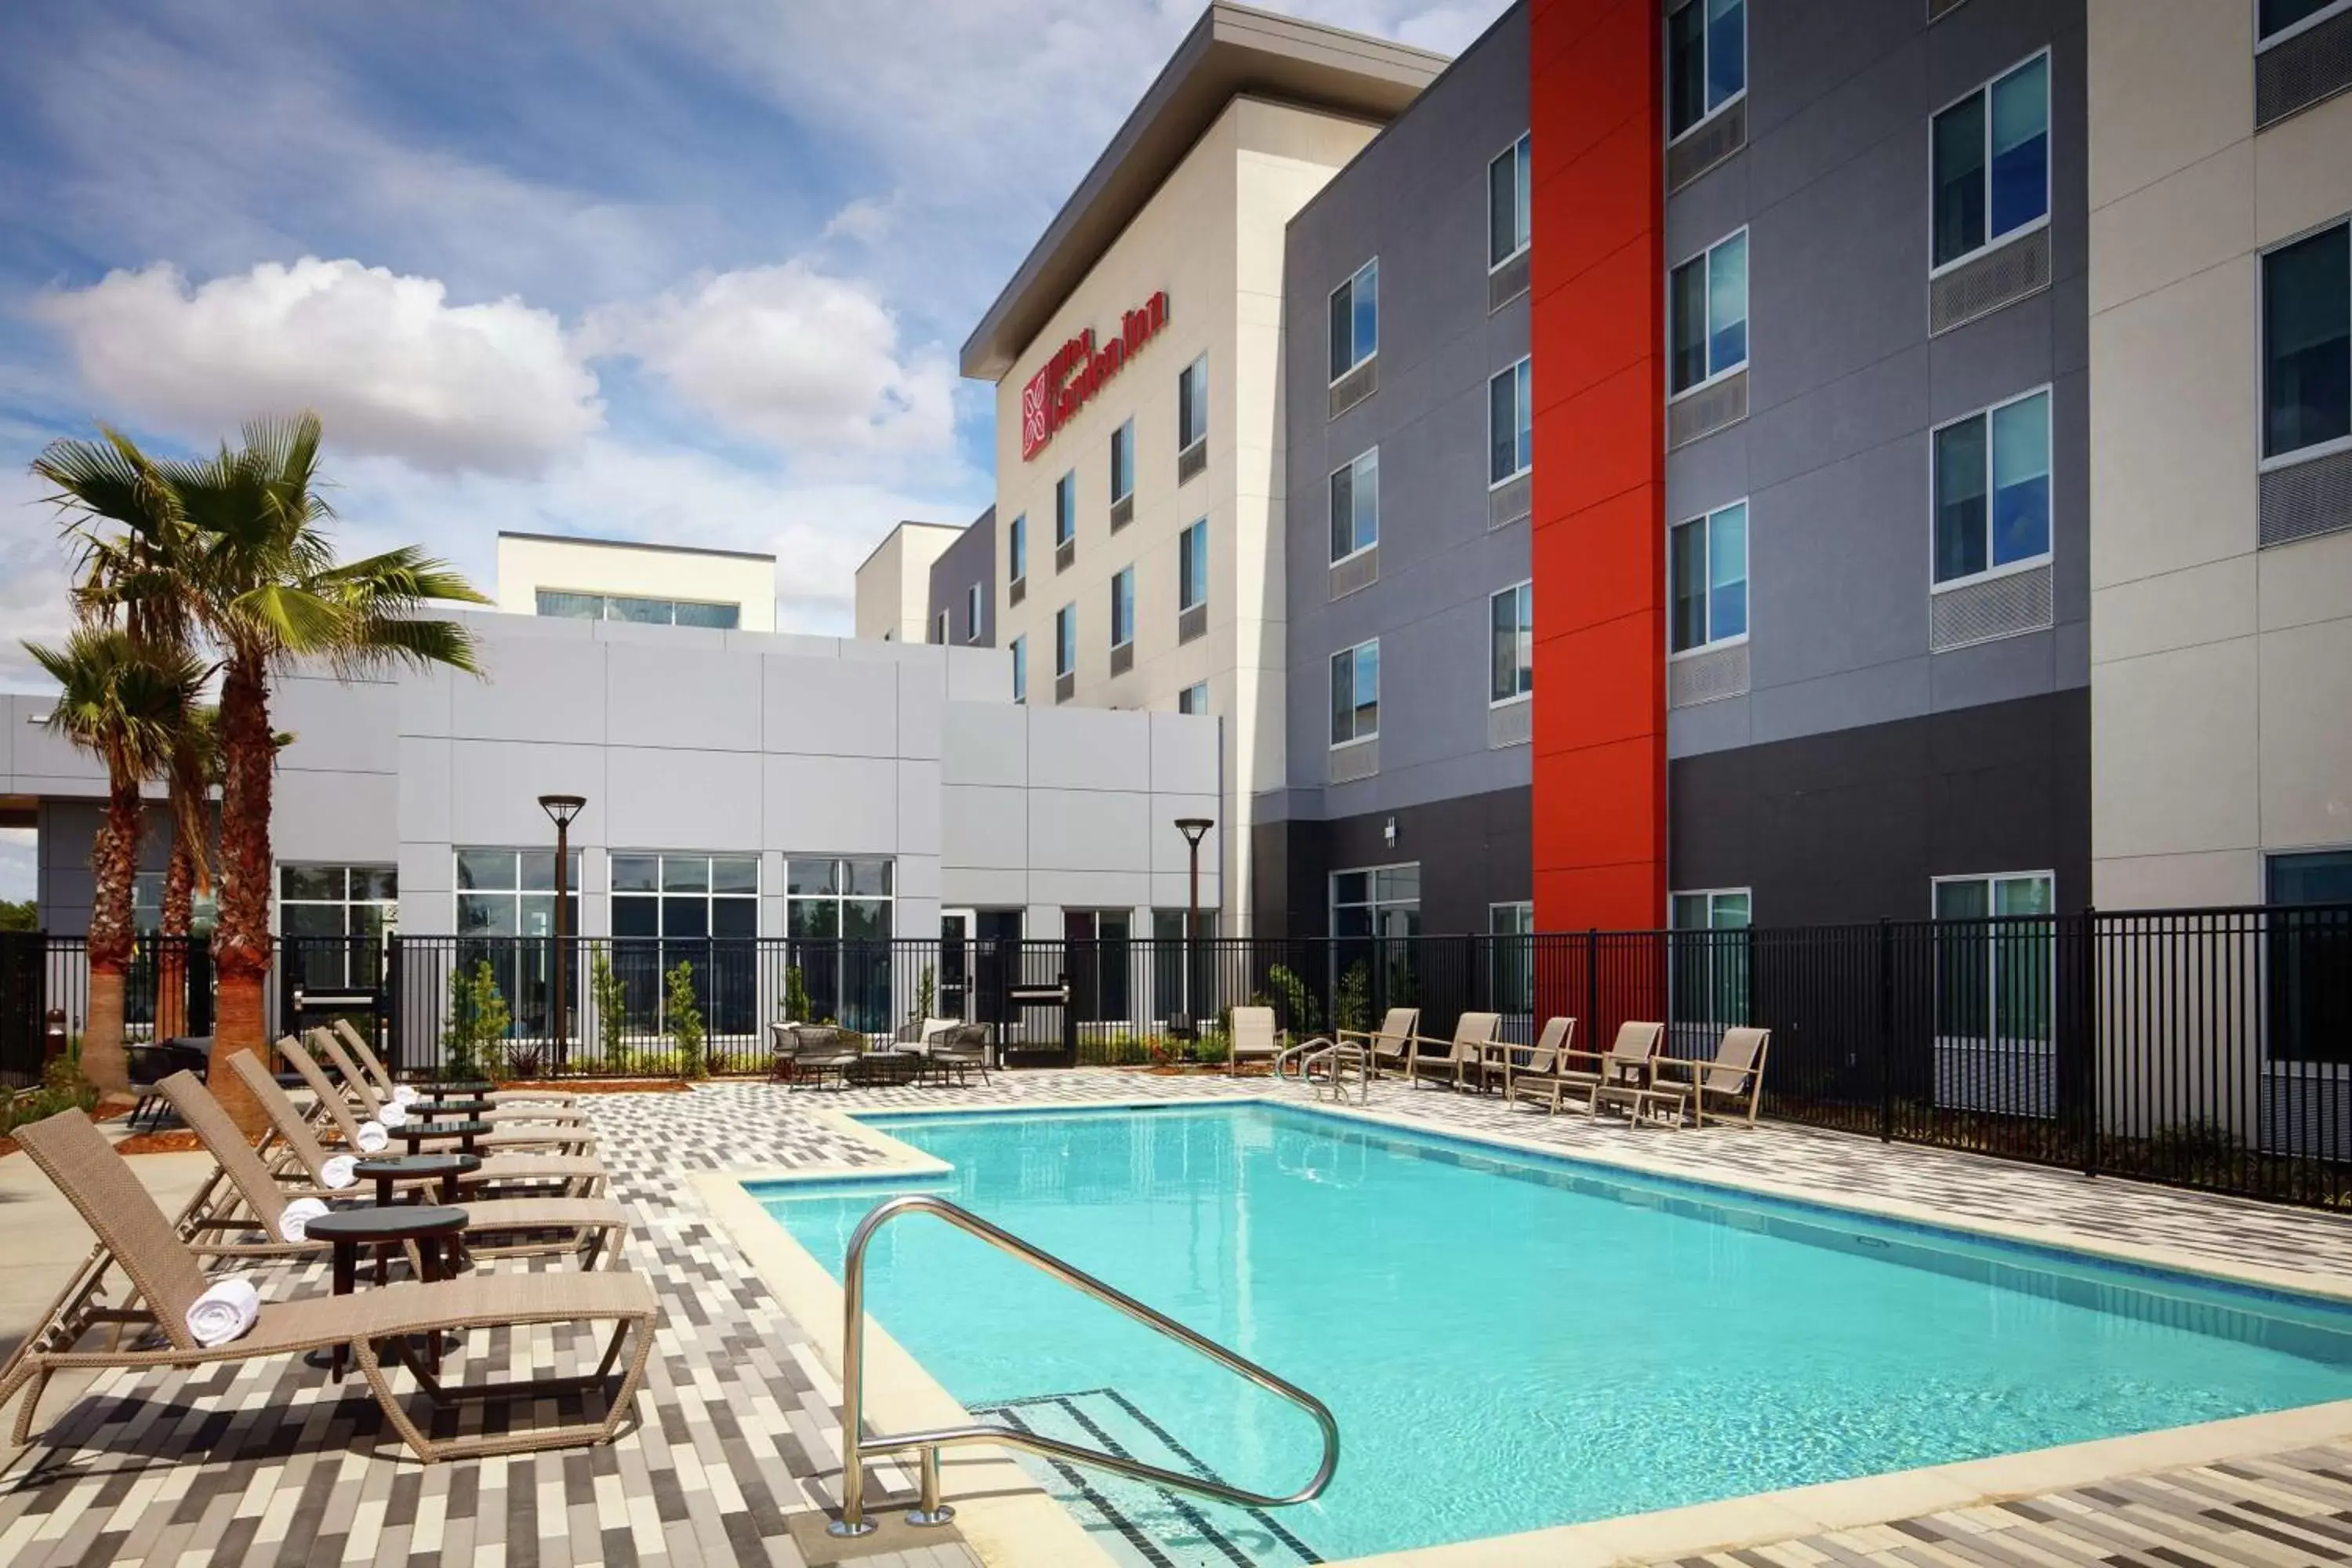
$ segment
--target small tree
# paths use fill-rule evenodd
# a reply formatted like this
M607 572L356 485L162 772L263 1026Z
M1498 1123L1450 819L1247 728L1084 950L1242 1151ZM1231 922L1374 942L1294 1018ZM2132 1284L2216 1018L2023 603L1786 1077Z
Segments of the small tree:
M461 966L453 970L450 980L451 1005L449 1024L444 1035L446 1062L453 1076L461 1079L478 1078L488 1065L497 1060L511 1024L511 1015L499 986L491 965L487 959L478 961L470 973Z
M1302 1037L1318 1034L1321 1031L1320 1005L1301 977L1285 965L1270 966L1266 974L1266 983L1280 1011L1282 1024L1295 1035Z
M1369 973L1365 963L1358 962L1349 967L1343 974L1334 1001L1335 1026L1340 1030L1363 1031L1369 1027L1370 998Z
M932 965L926 963L920 969L916 993L914 1018L919 1027L920 1023L932 1016L936 999L935 971Z
M670 1031L680 1054L682 1076L698 1079L707 1076L708 1067L704 1053L705 1027L694 988L692 963L682 960L667 975L667 1010Z
M596 1014L596 1026L604 1066L607 1071L621 1071L625 1053L626 992L610 960L608 949L599 948L592 955L589 989L591 1003Z
M807 1023L815 1021L812 1016L812 1004L802 969L796 965L786 968L784 979L783 1004L786 1023Z

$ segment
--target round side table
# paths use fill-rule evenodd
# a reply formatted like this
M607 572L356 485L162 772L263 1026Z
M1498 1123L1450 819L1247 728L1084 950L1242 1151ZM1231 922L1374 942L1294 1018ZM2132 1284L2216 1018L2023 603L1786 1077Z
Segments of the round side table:
M481 1169L481 1156L471 1153L416 1153L397 1156L382 1155L360 1159L352 1169L361 1178L373 1178L377 1184L377 1205L391 1205L395 1182L439 1179L442 1204L457 1204L460 1179ZM423 1189L420 1185L412 1202L423 1204Z
M410 1103L405 1109L410 1116L421 1118L428 1123L443 1116L451 1116L465 1120L479 1120L492 1108L490 1101L476 1099L421 1100Z
M468 1221L465 1209L455 1206L397 1205L337 1211L309 1222L308 1235L329 1242L332 1248L332 1295L350 1295L354 1288L358 1256L362 1247L376 1248L375 1282L384 1283L387 1248L415 1242L422 1277L429 1282L444 1279L443 1250L445 1243L454 1242ZM336 1379L344 1375L344 1349L339 1344L331 1356L331 1373ZM427 1354L436 1371L440 1363L437 1334L427 1344Z
M416 1152L424 1141L458 1137L461 1151L469 1154L476 1152L476 1138L495 1131L490 1123L479 1121L459 1121L447 1123L409 1124L388 1130L392 1137L406 1142L412 1153Z

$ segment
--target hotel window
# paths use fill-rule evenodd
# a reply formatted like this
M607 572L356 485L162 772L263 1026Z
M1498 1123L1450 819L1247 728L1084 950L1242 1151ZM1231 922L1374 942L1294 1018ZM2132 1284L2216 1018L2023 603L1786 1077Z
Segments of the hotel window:
M1528 697L1532 692L1532 581L1499 591L1490 597L1491 653L1490 705L1498 705Z
M1674 893L1670 902L1672 926L1677 930L1708 930L1746 929L1750 923L1751 896L1749 889L1737 889Z
M1190 450L1206 439L1208 411L1207 358L1205 353L1180 373L1178 393L1178 449L1181 454Z
M1669 1011L1675 1025L1696 1026L1702 1038L1717 1030L1748 1022L1752 968L1750 938L1746 934L1751 921L1751 895L1748 889L1681 891L1670 895L1669 921L1677 932L1695 933L1669 939Z
M1330 561L1335 564L1377 544L1379 536L1379 471L1377 447L1361 454L1329 476Z
M667 990L665 977L681 963L692 965L694 990L707 1024L715 1033L750 1033L754 1008L753 944L758 933L759 859L757 856L614 855L611 858L611 963L624 988L629 1016L657 1031Z
M1055 618L1055 673L1057 677L1074 675L1076 651L1076 624L1075 605L1068 605L1057 611Z
M1131 566L1114 574L1110 580L1109 620L1111 647L1115 648L1130 644L1134 636L1134 574Z
M1490 488L1501 485L1531 469L1532 463L1531 358L1525 358L1490 378L1489 389Z
M967 640L975 643L982 639L983 628L982 600L982 584L975 583L968 585L966 596Z
M550 937L555 928L555 858L551 849L461 847L455 850L458 967L470 973L486 963L511 1016L510 1034L519 1037L544 1037L548 1031L552 944L478 939ZM565 930L579 931L580 851L567 853Z
M1134 487L1134 425L1131 416L1113 431L1110 441L1109 462L1109 500L1114 504L1132 494Z
M936 613L931 640L934 644L944 645L950 641L950 612L943 609Z
M2042 389L1937 428L1933 437L1934 581L1938 588L2047 559L2052 552L2050 393Z
M1669 140L1678 139L1745 92L1746 43L1743 0L1689 0L1667 17Z
M1748 630L1748 569L1747 508L1744 500L1675 526L1670 534L1670 587L1671 653L1681 654L1745 637Z
M1748 356L1748 231L1743 228L1673 269L1669 282L1670 395L1681 395L1745 365Z
M2339 223L2263 254L2262 260L2263 459L2298 459L2352 446L2352 224Z
M398 927L397 872L393 866L281 865L278 868L279 934L289 941L289 956L299 953L297 984L313 989L376 985L383 973L381 940ZM141 873L134 886L134 925L142 935L160 931L162 873ZM217 920L214 896L201 894L190 927L198 933L210 931ZM152 881L152 904L145 898Z
M1492 160L1489 166L1489 256L1490 272L1525 250L1530 243L1530 218L1531 136L1523 133L1513 145Z
M1379 641L1375 639L1336 653L1331 659L1331 744L1335 747L1376 737L1379 732Z
M1335 383L1378 351L1378 258L1372 258L1329 296L1330 380Z
M740 605L538 589L535 597L536 615L543 617L618 621L643 624L673 625L731 630L740 627Z
M2319 22L2352 10L2352 0L2258 0L2257 51L2308 30Z
M1209 568L1207 522L1203 518L1182 531L1179 540L1179 613L1205 605Z
M791 858L786 861L787 963L801 971L814 1017L862 1031L890 1028L893 863L887 858Z
M1026 521L1025 514L1013 518L1008 532L1008 582L1018 583L1025 579L1026 550Z
M2268 1058L2271 1061L2352 1066L2352 989L2343 984L2343 976L2352 972L2352 849L2335 849L2270 856L2265 866L2267 902L2271 905L2266 944L2269 1004Z
M1499 940L1489 943L1494 1005L1507 1015L1531 1018L1534 1009L1534 944L1528 940L1536 931L1532 903L1525 900L1489 904L1489 935Z
M1012 684L1013 700L1016 703L1026 703L1026 643L1025 637L1015 637L1009 645L1012 661Z
M1931 129L1933 205L1932 270L1941 271L2010 237L2045 223L2050 210L2048 56L2045 51L1935 115Z
M2009 1045L2048 1041L2051 1031L2054 937L2047 918L2054 912L2053 879L2048 872L1937 879L1934 882L1936 1026L1939 1042L1969 1041Z
M1055 483L1055 540L1057 547L1071 542L1075 536L1076 516L1076 489L1075 470L1065 473Z
M1419 863L1415 862L1388 867L1336 872L1332 877L1333 933L1339 939L1402 938L1420 935L1421 925Z
M1182 689L1178 695L1178 712L1189 715L1206 715L1209 710L1209 683L1202 681Z

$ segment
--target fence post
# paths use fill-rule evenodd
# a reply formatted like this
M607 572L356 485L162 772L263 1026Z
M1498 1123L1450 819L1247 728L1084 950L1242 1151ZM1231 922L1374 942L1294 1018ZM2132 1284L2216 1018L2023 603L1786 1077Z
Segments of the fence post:
M1880 1088L1880 1135L1882 1142L1892 1142L1895 1126L1893 1069L1892 1066L1895 982L1892 924L1887 917L1881 916L1876 953L1878 973L1877 1026L1876 1031Z
M2085 906L2081 918L2082 971L2079 988L2081 1014L2079 1047L2083 1054L2084 1103L2084 1174L2092 1179L2099 1173L2099 1144L2102 1134L2102 1114L2099 1100L2099 1064L2100 1020L2098 994L2099 957L2097 912L2094 906Z
M404 1066L402 1046L404 1032L402 1026L403 988L403 950L401 937L396 930L387 936L384 982L385 1002L383 1011L384 1025L384 1054L389 1071L398 1075Z

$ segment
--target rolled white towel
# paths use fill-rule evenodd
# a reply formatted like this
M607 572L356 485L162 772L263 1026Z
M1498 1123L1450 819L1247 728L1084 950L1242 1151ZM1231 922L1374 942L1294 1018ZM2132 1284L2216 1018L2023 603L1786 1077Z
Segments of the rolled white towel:
M373 1154L383 1151L390 1142L389 1131L382 1122L373 1120L360 1124L357 1132L356 1145L361 1153Z
M405 1124L408 1113L405 1105L396 1100L380 1105L377 1114L377 1121L387 1129L398 1128Z
M320 1174L322 1184L330 1189L340 1190L352 1186L358 1179L355 1172L356 1157L351 1154L336 1154L327 1158L322 1164Z
M212 1348L232 1342L250 1331L257 1318L259 1300L256 1289L241 1275L231 1275L215 1281L191 1305L186 1315L186 1325L193 1337L204 1347Z
M287 1203L282 1212L278 1228L283 1240L291 1243L300 1243L307 1240L307 1227L310 1222L329 1213L329 1207L323 1201L311 1197L298 1197Z
M394 1102L404 1107L413 1103L420 1098L419 1091L413 1086L405 1084L394 1086L392 1092L392 1099Z

